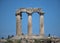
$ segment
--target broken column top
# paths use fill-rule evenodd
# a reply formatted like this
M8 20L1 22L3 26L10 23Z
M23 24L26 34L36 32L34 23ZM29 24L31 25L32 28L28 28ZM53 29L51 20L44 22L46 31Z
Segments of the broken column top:
M16 15L20 14L21 13L25 13L23 12L31 14L37 12L37 13L41 13L42 11L42 9L40 8L21 8L17 10Z
M19 11L18 9L16 13L24 12L31 13L36 12L40 12L41 10L41 8L20 8Z

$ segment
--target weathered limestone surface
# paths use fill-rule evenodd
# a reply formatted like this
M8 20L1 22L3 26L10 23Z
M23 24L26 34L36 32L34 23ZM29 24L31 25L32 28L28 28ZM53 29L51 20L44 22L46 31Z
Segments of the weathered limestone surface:
M40 13L40 37L43 37L44 35L44 13Z
M17 19L17 32L16 33L18 36L21 35L22 31L21 33L21 21L20 17L23 17L20 15L24 12L26 12L28 15L28 35L30 35L31 37L32 33L32 13L33 13L37 12L40 16L40 36L44 36L44 14L41 10L41 8L19 8L21 9L17 10L16 14L20 14L16 16L18 17L16 17Z
M21 16L17 14L16 17L16 35L19 36L23 33L20 31L22 31L21 28Z
M32 15L30 14L28 14L28 35L32 35Z
M41 8L20 8L19 11L18 9L16 13L25 12L29 13L40 12L41 10Z

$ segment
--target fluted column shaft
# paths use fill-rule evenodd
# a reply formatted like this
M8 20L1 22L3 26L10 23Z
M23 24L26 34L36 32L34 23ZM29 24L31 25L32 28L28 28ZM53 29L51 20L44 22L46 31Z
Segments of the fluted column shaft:
M40 13L40 36L44 36L44 13Z
M32 14L29 13L28 16L28 35L32 35Z
M22 32L21 31L21 17L20 13L16 15L16 34L17 36L21 36Z

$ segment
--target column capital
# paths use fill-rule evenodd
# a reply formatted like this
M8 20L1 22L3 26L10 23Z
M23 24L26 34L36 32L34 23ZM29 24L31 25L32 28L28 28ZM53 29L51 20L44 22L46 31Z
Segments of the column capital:
M28 16L32 16L32 13L28 13L27 12Z
M17 13L15 14L16 16L19 15L20 17L21 20L22 18L22 13Z
M16 13L15 16L20 15L20 13Z
M22 17L22 13L17 13L15 14L16 16L19 15Z
M46 13L42 12L38 12L40 16L41 15L44 15Z

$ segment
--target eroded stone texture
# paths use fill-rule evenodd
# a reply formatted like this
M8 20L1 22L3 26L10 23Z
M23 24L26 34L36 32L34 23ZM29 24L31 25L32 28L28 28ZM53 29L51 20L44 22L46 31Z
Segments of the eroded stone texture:
M24 12L31 13L36 12L40 12L41 10L41 8L20 8L19 11L18 9L16 13Z
M44 35L44 15L40 15L40 37L43 37Z
M28 35L30 35L31 37L32 33L32 15L30 13L28 16Z
M19 36L23 33L20 31L22 31L21 28L21 18L20 14L17 14L16 17L16 35Z
M22 32L21 31L21 21L20 17L22 13L25 12L28 14L28 35L32 35L32 13L33 13L37 12L40 16L40 36L43 36L44 34L44 14L41 9L42 8L19 8L21 9L17 10L16 14L18 14L17 19L17 34L19 35L20 33L20 36ZM20 13L20 16L19 15ZM19 21L19 19L20 19L20 20ZM19 26L20 26L20 27L19 28Z

